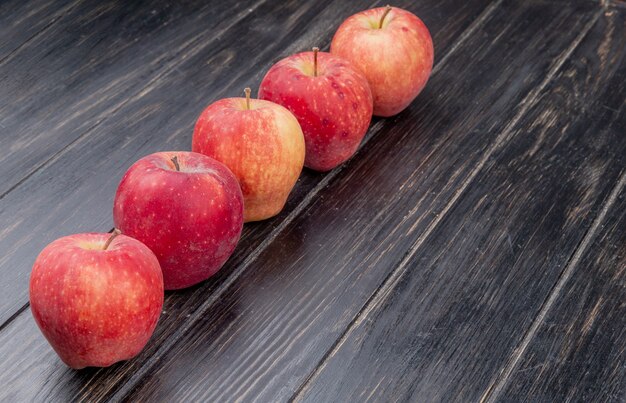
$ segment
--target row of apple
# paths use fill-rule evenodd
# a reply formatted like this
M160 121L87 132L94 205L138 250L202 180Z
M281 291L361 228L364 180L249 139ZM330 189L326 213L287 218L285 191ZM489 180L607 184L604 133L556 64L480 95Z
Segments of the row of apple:
M250 89L246 88L245 97L219 100L206 108L199 117L193 134L192 151L161 152L144 157L131 166L121 180L114 201L113 217L116 229L112 234L91 233L67 236L52 242L37 257L30 278L31 310L41 331L64 362L71 367L106 366L138 355L153 333L163 306L164 291L192 286L214 275L231 255L239 240L244 222L263 220L278 214L282 209L304 166L317 171L328 171L343 163L355 153L374 115L391 116L403 110L419 93L428 79L433 64L433 46L429 32L420 19L408 11L387 6L361 12L345 20L334 36L329 54L316 49L288 57L273 65L261 82L257 99L250 99Z

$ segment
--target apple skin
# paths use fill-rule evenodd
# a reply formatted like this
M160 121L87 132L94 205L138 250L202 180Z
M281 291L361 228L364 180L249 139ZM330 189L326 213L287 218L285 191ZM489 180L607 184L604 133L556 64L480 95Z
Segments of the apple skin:
M269 101L250 99L248 110L245 98L229 98L220 100L208 106L197 119L192 142L192 150L216 159L224 164L232 171L239 181L244 199L244 222L263 220L278 214L282 209L302 170L305 156L305 146L303 134L298 122L291 112L279 105Z
M314 52L303 52L286 58L273 65L263 79L259 89L259 98L271 101L284 106L295 115L303 130L306 146L305 166L317 171L328 171L349 159L356 151L367 130L372 117L372 95L366 78L353 67L348 61L325 52L317 52L317 66L318 75L314 77Z
M367 77L374 99L374 115L385 117L394 115L402 111L414 100L424 87L432 70L434 55L433 42L427 27L417 16L405 10L393 7L384 19L382 28L377 28L386 9L382 7L364 11L351 16L342 23L333 37L331 45L331 53L347 59Z
M88 233L67 236L50 243L37 257L30 278L30 302L31 310L37 324L46 338L63 361L72 368L79 369L89 366L106 367L116 362L132 358L141 351L153 333L162 309L164 295L163 278L157 258L144 244L128 236L117 235L106 249L102 250L111 233Z
M161 266L166 290L185 288L205 280L217 272L231 255L240 237L243 224L243 197L236 178L226 166L211 158L198 153L178 151L155 153L142 158L129 168L120 183L115 197L113 213L115 225L124 233L141 241L155 253ZM180 167L178 172L173 161L175 156Z

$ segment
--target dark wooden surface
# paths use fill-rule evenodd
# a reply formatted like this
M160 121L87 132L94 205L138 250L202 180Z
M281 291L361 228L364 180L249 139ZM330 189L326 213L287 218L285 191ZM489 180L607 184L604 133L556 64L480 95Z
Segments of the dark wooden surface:
M77 2L35 38L23 44L10 59L0 63L2 70L0 93L3 130L13 134L2 146L10 148L11 152L0 155L0 176L11 179L0 183L0 195L4 195L36 172L45 168L63 155L66 147L88 135L106 119L116 115L125 104L176 69L184 59L217 40L208 36L204 21L215 21L210 35L218 36L257 7L261 1L248 0L243 2L206 4L189 1L156 4L152 1L133 1L121 6L120 1ZM17 34L22 34L23 30L16 25ZM1 37L12 38L11 32Z
M136 400L157 401L305 400L310 401L416 400L421 401L623 401L626 396L626 218L625 7L618 1L403 0L392 4L413 11L427 23L435 42L435 68L426 89L406 111L389 119L375 119L358 155L327 175L304 171L284 211L275 219L246 225L240 246L218 276L189 290L167 293L163 315L149 345L136 359L104 369L69 370L59 361L36 328L28 307L27 283L31 265L40 249L56 237L76 232L110 230L113 193L124 170L137 158L156 150L189 149L194 120L206 104L222 97L239 95L243 86L257 86L268 67L283 56L318 45L326 48L338 24L354 12L384 3L329 0L310 2L260 0L209 2L33 1L0 3L0 47L0 273L0 385L0 401Z
M521 400L530 395L539 400L552 401L564 398L574 400L597 401L626 401L624 382L626 375L626 347L623 341L626 337L626 331L623 325L626 299L626 210L623 206L626 199L626 191L622 185L620 193L615 193L616 201L606 214L606 224L591 236L581 255L576 257L561 285L563 289L541 322L527 348L527 353L516 362L499 395L514 400Z

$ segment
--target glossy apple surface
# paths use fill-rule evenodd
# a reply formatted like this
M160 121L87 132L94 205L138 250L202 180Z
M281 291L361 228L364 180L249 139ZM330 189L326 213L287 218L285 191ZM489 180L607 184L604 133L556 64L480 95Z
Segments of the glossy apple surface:
M232 253L240 237L243 223L243 198L237 180L227 167L212 158L197 153L181 152L160 152L144 157L131 166L120 182L115 198L113 215L115 224L122 232L139 240L148 246L156 254L162 269L166 290L185 288L207 279L218 271Z
M163 279L157 258L144 244L128 236L118 235L103 249L111 234L103 233L88 233L68 236L58 239L47 246L37 257L30 278L30 302L31 310L37 324L46 338L63 361L69 366L77 369L89 366L106 367L116 362L134 357L142 350L153 332L162 309L164 294Z
M283 107L272 102L262 100L241 98L229 98L220 100L208 106L202 113L196 122L192 143L192 150L216 159L224 164L232 171L239 181L244 199L244 222L266 219L280 213L302 170L305 156L305 144L301 128L293 114Z
M347 59L366 76L372 92L374 101L374 115L385 117L395 115L406 108L424 88L432 70L434 54L433 43L427 27L417 16L403 9L392 7L388 10L382 7L368 10L355 14L344 21L333 37L331 45L331 53Z
M318 171L328 171L349 159L356 151L367 130L372 117L372 96L366 79L348 61L324 52L317 53L317 64L314 52L304 52L286 58L273 65L262 81L259 90L259 98L268 100L284 106L294 114L303 130L306 146L305 166Z

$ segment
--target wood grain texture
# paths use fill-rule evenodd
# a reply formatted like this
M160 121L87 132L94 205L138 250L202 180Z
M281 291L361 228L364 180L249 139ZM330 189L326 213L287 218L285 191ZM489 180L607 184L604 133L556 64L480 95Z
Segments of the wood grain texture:
M543 82L571 51L572 42L591 27L593 17L598 15L596 4L567 5L545 2L517 4L507 2L495 10L461 46L473 52L455 52L432 78L422 98L378 133L327 187L321 190L308 208L276 238L169 352L159 358L159 363L126 398L133 400L170 399L212 401L231 399L283 400L290 397L308 377L363 306L403 258L409 248L437 217L511 119L524 109L535 88ZM506 68L496 68L503 60L507 60ZM511 46L511 40L524 47ZM345 402L346 395L335 398Z
M29 1L19 0L7 0L0 3L0 69L4 62L12 56L19 49L27 43L31 41L40 40L41 36L63 15L74 7L80 2L76 0L33 0Z
M498 145L475 178L441 222L423 242L415 245L394 274L369 303L298 396L297 401L356 400L444 401L478 401L514 354L553 290L587 231L596 226L596 218L626 170L624 124L624 40L623 17L604 12L598 21L558 72L554 81L548 84L525 115L512 128L512 141ZM526 394L528 385L522 385L512 401L561 401L562 396L552 395L552 399L538 399ZM621 365L617 358L606 374Z
M603 401L622 402L626 400L626 199L626 190L622 187L621 193L608 213L601 230L590 244L582 258L574 268L571 278L564 284L563 291L549 313L545 316L539 329L518 365L507 381L508 386L498 397L498 401Z
M177 69L180 73L173 83L164 82L140 99L129 103L131 117L138 106L161 101L165 93L176 98L167 104L173 109L158 108L169 112L152 124L148 124L155 116L147 116L135 126L137 135L125 140L130 145L116 150L107 134L123 138L128 120L98 129L89 142L59 161L50 175L76 170L76 175L86 175L76 187L59 194L63 203L70 203L69 209L52 213L48 219L66 228L86 222L94 228L107 228L110 224L110 207L114 188L126 167L138 156L160 148L188 148L193 122L206 102L233 94L232 87L240 83L258 83L270 64L290 53L306 48L315 41L327 45L334 29L342 20L355 11L350 3L335 1L309 4L307 8L296 2L283 4L280 12L269 6L262 6L230 34L222 39L223 45L213 54L208 50L196 59L187 61ZM333 174L321 175L305 170L284 212L274 220L246 225L243 237L234 256L216 277L198 287L174 293L168 293L162 318L155 334L147 349L135 360L104 370L71 371L63 366L38 333L28 311L21 314L0 333L3 354L9 357L0 369L0 382L10 383L12 387L0 393L0 397L41 400L78 398L102 399L117 391L119 387L142 371L143 367L158 362L162 350L169 348L185 331L186 321L195 315L203 316L199 311L207 302L216 301L223 289L246 268L283 228L316 197L314 192L324 188ZM419 4L422 17L428 23L437 45L438 55L445 55L458 37L468 27L487 5L485 1L474 0L461 7L452 0L435 2L427 1ZM218 78L207 83L204 68L208 56L228 63L214 73ZM263 28L254 35L241 35L263 21L273 27L282 26L285 37L272 45L276 37L275 32ZM93 156L108 150L112 153L110 159L85 173L79 168L93 165ZM65 189L63 181L41 190L39 196L54 193L54 189ZM393 122L379 121L370 135ZM46 186L45 179L28 189ZM24 253L32 253L36 247L24 247ZM90 204L81 210L71 211L84 203ZM268 43L267 48L259 49L259 41ZM27 192L20 197L38 200ZM98 188L103 185L111 188L101 192ZM124 107L119 114L128 113Z
M213 43L219 43L218 36L240 19L254 10L262 0L249 0L233 2L207 2L192 0L172 2L134 1L123 4L116 0L101 1L86 1L78 4L62 16L41 36L25 45L8 60L0 65L0 133L3 150L11 150L0 154L0 177L7 179L0 182L0 199L22 181L57 158L64 148L83 137L106 119L116 119L119 108L133 96L155 81L172 75L181 58L188 57Z

